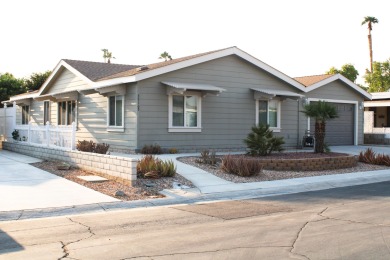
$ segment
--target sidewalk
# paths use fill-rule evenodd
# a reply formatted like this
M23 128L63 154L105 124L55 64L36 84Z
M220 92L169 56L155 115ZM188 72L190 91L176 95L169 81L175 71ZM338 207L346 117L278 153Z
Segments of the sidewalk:
M281 180L264 182L242 183L234 183L219 178L212 174L198 168L177 161L177 157L190 156L196 156L200 154L173 154L159 155L158 157L164 160L172 160L176 163L178 173L194 183L197 188L189 189L178 189L164 190L163 193L168 197L160 199L151 199L139 201L121 201L99 193L67 180L38 169L27 164L38 161L37 159L6 151L0 151L0 196L5 199L0 200L0 221L86 213L145 207L165 206L179 204L201 203L219 200L234 200L255 198L276 195L290 194L373 183L379 182L390 181L390 170L371 171ZM332 151L339 152L347 152L353 154L358 154L360 150L365 150L367 146L357 146L353 147L332 147ZM373 149L377 152L390 154L390 147L381 147ZM113 154L119 156L140 158L144 155Z

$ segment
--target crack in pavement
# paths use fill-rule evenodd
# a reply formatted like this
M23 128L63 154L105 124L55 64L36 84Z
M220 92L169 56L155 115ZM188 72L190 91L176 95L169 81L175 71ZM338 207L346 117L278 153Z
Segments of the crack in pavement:
M319 213L319 216L323 217L327 220L334 220L347 222L355 224L363 224L370 225L378 227L390 227L390 225L382 224L371 223L362 221L360 221L345 219L337 218L333 217L325 216L322 214L326 211L324 210L323 212Z
M181 255L198 254L207 253L211 253L227 251L235 250L240 249L246 249L265 248L290 248L290 246L254 246L250 247L238 247L219 249L213 250L199 251L195 251L179 253L173 253L157 255L153 255L147 256L149 255L139 256L130 257L119 259L122 260L132 259L143 258L149 258L153 259L153 257L159 257L170 256Z
M88 226L80 222L78 222L68 217L67 219L68 219L72 222L87 228L87 232L88 231L90 235L87 237L83 238L73 241L66 243L65 243L62 241L59 242L62 244L62 249L64 254L62 257L58 258L58 260L68 258L69 260L69 251L67 247L71 244L77 243L84 240L91 238L91 237L97 235L92 231L91 227Z

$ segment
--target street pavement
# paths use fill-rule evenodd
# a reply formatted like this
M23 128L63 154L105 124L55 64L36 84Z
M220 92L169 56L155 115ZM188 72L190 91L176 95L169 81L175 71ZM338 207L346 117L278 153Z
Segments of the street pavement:
M176 205L160 207L131 209L118 211L38 219L0 222L0 259L164 259L352 259L390 259L390 182L379 183L286 195L264 197L238 201L226 201L210 203L197 203L189 205Z

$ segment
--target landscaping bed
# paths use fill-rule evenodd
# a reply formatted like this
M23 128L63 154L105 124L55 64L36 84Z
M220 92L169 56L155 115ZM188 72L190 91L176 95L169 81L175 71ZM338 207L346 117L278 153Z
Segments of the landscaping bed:
M140 178L136 180L133 186L126 185L110 179L104 182L89 182L78 178L77 176L95 175L99 176L99 174L85 171L72 167L68 170L58 170L57 167L62 162L54 161L46 161L42 162L30 164L36 167L84 186L110 196L114 197L118 199L127 201L132 200L140 200L165 197L158 192L167 189L171 189L173 186L173 182L177 182L183 185L194 187L192 183L177 173L174 177L166 177L158 179L142 179ZM116 191L122 191L125 196L115 196Z
M179 161L202 169L215 175L223 179L237 183L257 182L296 178L305 177L339 174L378 170L389 169L389 167L384 166L367 164L358 162L354 167L339 169L316 171L302 171L290 170L280 171L263 169L261 173L247 177L243 177L227 173L221 170L220 168L222 156L218 156L217 163L215 166L207 164L199 163L200 157L184 157L178 158ZM254 157L248 156L248 158L257 158L261 160L260 158L284 160L283 159L289 160L292 159L304 159L308 160L312 158L316 159L329 157L330 154L335 157L340 156L345 156L345 154L333 153L318 154L306 152L299 152L295 153L279 153L264 157Z

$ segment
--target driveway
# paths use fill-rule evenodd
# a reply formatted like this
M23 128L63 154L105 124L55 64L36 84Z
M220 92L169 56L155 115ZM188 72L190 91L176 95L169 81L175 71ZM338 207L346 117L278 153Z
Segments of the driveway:
M364 151L368 148L371 148L374 152L384 154L390 155L390 146L374 146L364 145L361 145L357 146L332 146L330 147L332 152L348 153L349 154L360 155L358 154L362 151Z
M38 159L0 149L0 212L5 211L45 208L70 206L87 204L118 201L118 200L57 176L43 171L28 164L41 161Z

